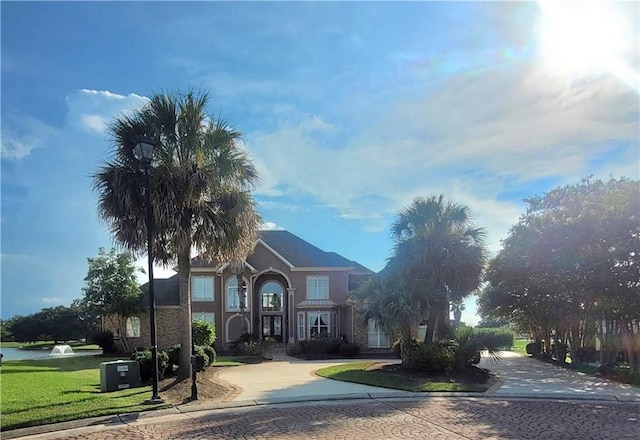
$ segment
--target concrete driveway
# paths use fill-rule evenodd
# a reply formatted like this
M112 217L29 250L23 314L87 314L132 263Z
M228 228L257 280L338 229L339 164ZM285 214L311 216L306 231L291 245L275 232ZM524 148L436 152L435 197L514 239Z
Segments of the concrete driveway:
M362 362L362 360L303 361L292 358L285 360L251 364L225 369L219 373L219 378L239 388L238 393L232 396L233 400L252 400L258 403L274 403L280 401L290 401L293 396L297 399L307 397L311 400L322 400L322 396L343 396L369 394L376 396L391 396L410 395L411 393L401 391L327 379L315 375L314 371L326 367L352 362ZM386 359L381 362L400 362L395 360Z
M607 380L602 378L594 377L572 371L513 352L500 352L501 360L497 362L483 355L480 366L496 373L500 379L498 386L485 394L506 397L560 397L564 398L618 400L623 401L640 401L640 388Z

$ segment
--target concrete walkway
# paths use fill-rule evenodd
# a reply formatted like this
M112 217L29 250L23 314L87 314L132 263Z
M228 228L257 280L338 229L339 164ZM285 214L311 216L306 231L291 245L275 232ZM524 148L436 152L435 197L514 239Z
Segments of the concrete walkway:
M485 355L480 363L481 367L491 370L499 376L499 383L484 395L507 397L521 397L612 400L640 402L640 388L607 380L602 378L594 377L572 371L513 352L500 352L500 361L495 361Z
M289 357L283 357L276 361L253 364L224 369L218 376L221 380L232 384L238 388L238 392L231 397L235 401L254 401L259 404L284 402L294 400L321 400L328 397L337 398L345 398L365 395L386 396L395 396L408 395L412 393L401 391L327 379L314 375L315 370L327 367L352 362L362 362L361 358L357 360L349 359L326 361L304 361ZM400 361L391 359L385 359L379 361L396 363Z

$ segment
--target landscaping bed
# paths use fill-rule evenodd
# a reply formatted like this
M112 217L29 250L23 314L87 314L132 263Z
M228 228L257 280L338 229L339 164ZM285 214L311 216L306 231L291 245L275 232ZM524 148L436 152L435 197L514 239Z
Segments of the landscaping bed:
M445 372L431 373L403 369L400 365L377 362L357 362L320 369L315 372L318 376L330 379L414 392L483 392L490 388L497 379L487 370L472 366L464 369Z

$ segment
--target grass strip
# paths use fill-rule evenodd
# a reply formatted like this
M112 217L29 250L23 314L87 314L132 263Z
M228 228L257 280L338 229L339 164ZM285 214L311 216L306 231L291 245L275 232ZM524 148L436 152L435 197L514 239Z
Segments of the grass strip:
M334 380L357 383L361 384L406 391L419 392L485 392L489 385L457 382L449 382L433 381L421 375L398 374L375 368L378 364L380 367L384 363L374 362L357 362L323 368L316 371L315 374L322 377Z

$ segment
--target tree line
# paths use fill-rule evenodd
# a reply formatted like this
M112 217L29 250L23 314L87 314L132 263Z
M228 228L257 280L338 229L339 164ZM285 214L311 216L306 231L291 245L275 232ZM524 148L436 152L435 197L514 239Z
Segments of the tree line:
M490 261L486 274L487 285L479 296L479 312L486 317L505 319L531 334L540 352L563 363L569 353L573 362L589 361L589 353L595 353L596 336L600 343L599 352L601 366L611 366L622 360L628 362L632 373L640 370L640 189L638 181L613 178L607 181L585 179L578 184L557 188L541 196L527 199L527 211L511 229L497 256Z

